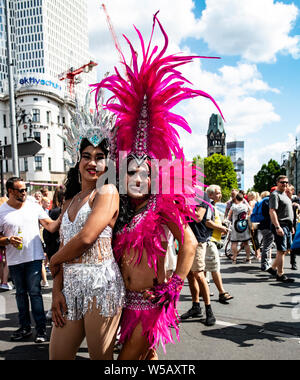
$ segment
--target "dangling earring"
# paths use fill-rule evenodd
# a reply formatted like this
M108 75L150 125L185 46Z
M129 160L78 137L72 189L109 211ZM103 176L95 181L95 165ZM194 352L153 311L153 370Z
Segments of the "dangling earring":
M79 169L78 171L78 181L81 186L81 175Z

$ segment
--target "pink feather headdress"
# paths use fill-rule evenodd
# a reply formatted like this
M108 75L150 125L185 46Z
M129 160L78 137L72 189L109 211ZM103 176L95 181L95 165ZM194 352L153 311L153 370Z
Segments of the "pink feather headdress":
M210 57L175 55L164 56L168 46L168 37L155 13L150 41L146 49L143 38L139 30L135 28L140 40L142 52L142 62L139 68L135 51L130 41L124 36L129 45L131 50L133 69L126 63L124 56L122 62L126 72L126 78L122 77L116 67L115 74L104 79L98 84L90 85L95 88L96 96L102 87L114 93L105 106L116 115L114 146L116 151L114 155L118 162L118 152L125 152L129 155L134 157L139 165L147 158L159 160L167 159L163 167L159 169L159 177L165 177L169 175L171 184L170 193L165 193L161 187L157 193L150 196L146 209L141 213L133 217L130 223L121 230L117 232L114 241L114 252L118 261L125 252L135 252L131 260L136 260L136 264L140 263L144 249L147 253L149 267L153 267L157 270L158 257L166 255L161 243L161 237L165 235L163 225L171 221L178 225L183 235L183 229L182 222L193 216L190 206L198 204L197 197L201 198L201 184L196 177L197 168L187 182L185 176L186 170L191 171L192 163L188 163L184 157L183 151L179 144L179 135L174 126L179 126L191 134L191 130L185 118L169 111L183 100L202 96L212 100L222 116L221 111L212 97L203 91L193 89L187 86L190 82L176 69L180 66L192 62L193 58L215 58ZM164 45L160 52L156 45L151 51L151 44L156 23L157 22L164 37ZM174 167L174 157L177 161ZM173 169L169 170L172 165Z
M176 68L191 62L193 58L218 58L216 57L186 56L172 55L164 56L168 46L168 37L155 13L151 37L147 49L140 31L136 28L141 44L143 59L139 69L135 51L130 41L124 36L130 47L131 51L133 71L122 56L127 78L123 78L115 67L116 74L106 78L98 84L92 85L96 91L96 97L101 88L106 88L114 94L105 107L117 115L116 126L116 152L124 151L133 156L139 161L146 156L157 159L167 159L172 160L173 156L180 159L185 158L179 144L179 135L174 125L179 126L191 134L191 130L187 122L182 116L172 113L171 109L183 100L201 96L208 98L213 102L221 114L219 107L210 95L200 90L195 90L185 86L187 83L191 84ZM165 40L164 46L159 53L157 45L151 50L151 44L156 23L158 23ZM111 103L112 99L118 102Z

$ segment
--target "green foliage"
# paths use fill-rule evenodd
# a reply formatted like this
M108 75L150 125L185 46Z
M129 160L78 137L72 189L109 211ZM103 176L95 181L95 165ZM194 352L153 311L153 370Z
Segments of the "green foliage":
M213 184L221 186L223 196L222 199L223 202L227 201L230 197L231 190L234 188L238 188L237 178L232 161L231 161L230 157L219 154L213 154L213 155L204 159L204 167L205 181L204 181L206 185L211 185Z
M204 158L200 158L202 157L199 155L197 155L197 156L193 158L193 165L194 163L197 167L202 168L204 167Z
M254 177L254 188L253 186L254 191L256 191L260 193L264 191L270 191L270 189L274 186L276 186L276 180L278 176L282 174L285 176L286 172L285 168L282 168L276 160L270 159L270 160L267 164L263 164L260 170Z

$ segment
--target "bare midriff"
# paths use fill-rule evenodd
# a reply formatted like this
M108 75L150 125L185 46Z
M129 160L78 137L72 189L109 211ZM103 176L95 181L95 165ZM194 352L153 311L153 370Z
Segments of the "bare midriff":
M126 253L122 256L120 268L125 285L126 289L140 292L153 287L157 279L158 283L164 282L165 277L164 260L164 256L158 258L157 274L154 267L150 268L148 264L147 253L144 249L140 263L136 264L137 253L136 256L132 250L129 255Z

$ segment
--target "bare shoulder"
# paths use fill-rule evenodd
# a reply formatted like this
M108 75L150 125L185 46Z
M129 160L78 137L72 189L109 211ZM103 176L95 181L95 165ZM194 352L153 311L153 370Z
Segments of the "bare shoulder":
M104 185L99 188L97 186L97 194L102 195L113 195L111 196L119 195L118 191L115 185L111 184L108 184Z

